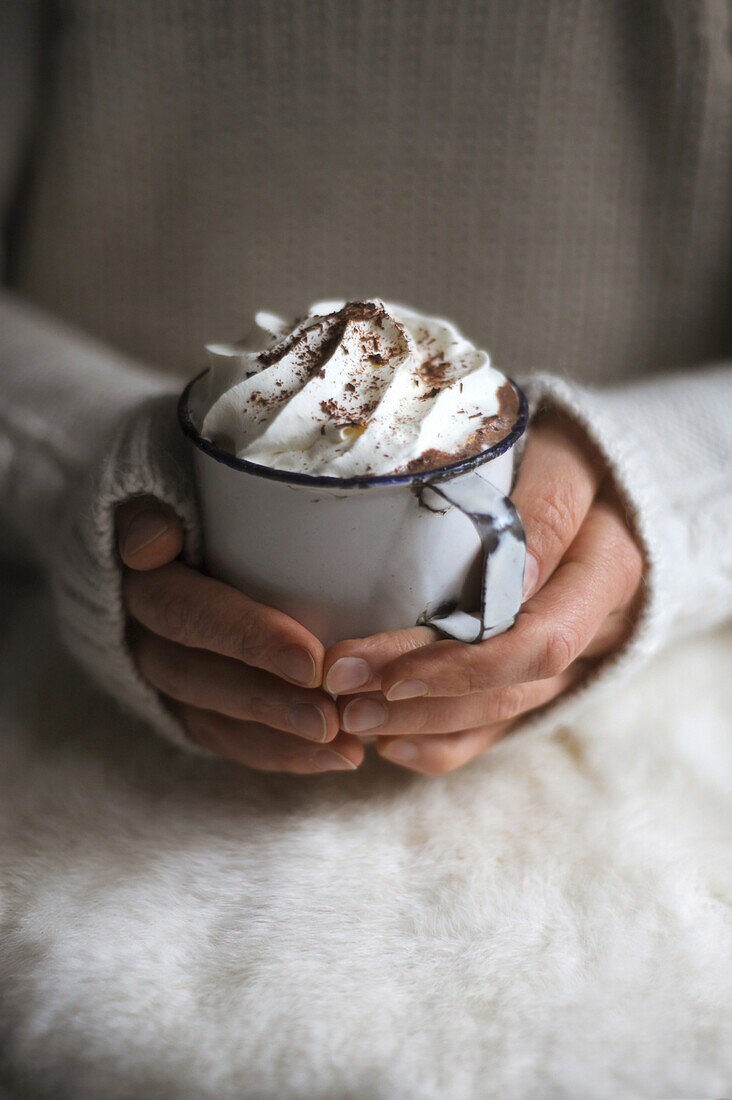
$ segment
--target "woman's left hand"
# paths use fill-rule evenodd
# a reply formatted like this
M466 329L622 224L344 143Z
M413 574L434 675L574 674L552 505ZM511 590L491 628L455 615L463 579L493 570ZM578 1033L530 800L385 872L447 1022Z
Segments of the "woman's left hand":
M446 639L427 626L336 643L325 655L324 687L338 698L341 729L352 734L376 735L379 754L417 772L434 775L449 772L492 747L524 714L548 703L584 677L595 662L613 652L628 635L636 611L644 564L642 552L627 524L621 504L612 492L605 466L579 428L556 413L534 423L512 497L523 520L528 544L523 607L514 626L506 633L474 645Z

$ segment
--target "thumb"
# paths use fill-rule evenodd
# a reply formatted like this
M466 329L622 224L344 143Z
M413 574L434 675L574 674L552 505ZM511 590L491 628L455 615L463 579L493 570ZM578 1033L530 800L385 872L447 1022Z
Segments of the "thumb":
M520 514L526 534L527 554L524 582L524 601L540 589L554 572L585 520L605 473L604 463L592 446L582 429L567 418L555 415L538 422L529 436L514 490L511 497Z
M181 552L184 538L181 521L172 508L151 497L139 497L128 500L117 508L116 525L119 552L125 566L137 570L152 570L173 561Z

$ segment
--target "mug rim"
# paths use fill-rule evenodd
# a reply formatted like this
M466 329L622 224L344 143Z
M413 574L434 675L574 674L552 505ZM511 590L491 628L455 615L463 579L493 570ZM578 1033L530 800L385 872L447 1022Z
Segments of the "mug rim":
M215 460L236 470L267 479L305 487L320 488L365 488L378 486L421 485L434 481L448 480L475 469L509 450L525 432L528 421L528 401L525 394L512 378L505 376L519 398L519 407L514 425L509 433L484 451L454 463L427 470L404 474L364 475L342 478L330 475L317 475L277 469L252 462L226 452L200 434L193 424L189 407L189 397L194 385L211 370L209 366L189 381L180 395L177 406L178 422L185 436L201 451Z

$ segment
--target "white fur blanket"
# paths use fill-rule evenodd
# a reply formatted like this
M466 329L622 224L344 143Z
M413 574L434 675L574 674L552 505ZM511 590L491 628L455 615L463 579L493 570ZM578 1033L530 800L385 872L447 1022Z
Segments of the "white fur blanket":
M0 593L0 777L0 1012L5 1096L65 1100L290 1100L534 1100L645 1097L718 1097L732 1092L732 675L732 631L704 637L668 652L609 703L588 707L572 727L515 737L457 774L437 779L419 778L372 758L358 773L300 778L268 776L180 755L113 710L58 650L45 596L18 582Z

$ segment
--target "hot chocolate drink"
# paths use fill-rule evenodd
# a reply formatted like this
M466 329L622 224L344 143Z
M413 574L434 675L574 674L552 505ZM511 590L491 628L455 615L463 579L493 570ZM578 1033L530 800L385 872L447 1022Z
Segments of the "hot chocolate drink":
M201 434L227 452L257 464L286 471L345 478L418 472L450 465L483 452L512 431L520 401L512 384L492 367L487 352L477 349L449 322L375 299L358 301L315 303L306 318L290 324L271 314L258 313L250 336L237 345L209 345L211 368L204 392Z

